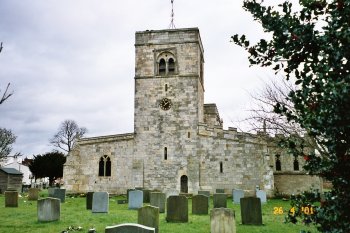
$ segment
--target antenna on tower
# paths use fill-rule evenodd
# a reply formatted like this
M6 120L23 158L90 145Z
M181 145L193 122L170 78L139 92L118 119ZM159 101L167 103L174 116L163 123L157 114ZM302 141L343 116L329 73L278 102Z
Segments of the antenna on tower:
M169 29L176 29L174 22L174 17L173 4L174 0L171 0L172 9L171 12L171 21L169 27Z

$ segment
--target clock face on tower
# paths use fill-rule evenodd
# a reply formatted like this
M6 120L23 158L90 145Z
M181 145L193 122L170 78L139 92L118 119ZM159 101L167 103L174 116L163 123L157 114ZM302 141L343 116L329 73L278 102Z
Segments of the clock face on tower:
M167 98L163 98L160 102L160 108L164 110L168 110L170 109L172 105L171 100Z

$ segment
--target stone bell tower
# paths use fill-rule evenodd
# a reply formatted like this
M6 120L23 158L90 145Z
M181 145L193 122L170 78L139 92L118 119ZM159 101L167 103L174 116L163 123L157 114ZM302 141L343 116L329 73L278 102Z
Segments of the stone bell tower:
M203 48L198 28L185 28L183 29L149 30L136 33L135 48L136 52L135 63L135 88L134 121L135 142L133 172L134 185L152 189L169 190L176 190L184 192L192 192L199 189L199 161L196 156L197 146L197 128L199 122L203 122L204 110Z

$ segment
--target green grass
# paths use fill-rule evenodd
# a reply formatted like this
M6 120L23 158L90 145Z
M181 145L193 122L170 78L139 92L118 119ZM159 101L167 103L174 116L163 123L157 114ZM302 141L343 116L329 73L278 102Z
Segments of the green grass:
M109 213L105 214L101 213L97 214L86 209L85 201L85 197L66 198L66 202L61 204L61 216L59 221L44 223L37 222L37 205L36 201L28 201L25 196L19 198L19 208L4 208L4 195L0 195L0 232L23 233L27 232L42 233L60 233L69 226L82 227L82 232L86 232L91 228L95 228L98 233L104 233L104 227L128 222L137 223L137 210L128 210L128 204L117 204L117 199L125 199L125 197L110 197ZM273 215L274 207L282 207L286 212L290 206L289 201L275 200L268 200L268 203L262 206L264 226L249 226L241 224L240 206L232 203L231 198L227 200L228 208L234 209L236 217L236 227L238 233L265 233L298 233L302 230L313 232L317 232L314 227L309 227L304 225L284 224L284 215ZM165 214L160 214L160 233L210 233L210 219L209 215L201 216L191 214L191 199L189 199L189 223L167 223L165 220ZM48 194L44 192L40 196L45 196ZM212 208L212 199L209 207Z

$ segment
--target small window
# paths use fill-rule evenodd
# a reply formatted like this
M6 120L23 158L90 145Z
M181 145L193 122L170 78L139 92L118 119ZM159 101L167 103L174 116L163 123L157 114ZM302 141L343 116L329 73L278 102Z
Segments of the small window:
M294 171L299 171L299 163L297 157L295 157L294 160L293 165Z
M164 160L167 160L167 147L164 147Z
M110 156L105 155L101 157L99 161L99 176L111 176L111 161L109 157Z
M223 173L223 162L220 162L220 173Z
M280 155L276 155L276 162L275 160L276 171L281 171L281 166Z
M160 59L159 64L159 75L165 75L166 71L166 63L164 59L162 59L164 58Z
M188 136L189 139L191 137L191 133L189 131L187 136Z
M165 84L165 92L169 91L168 90L168 86L169 85Z
M175 63L173 58L170 58L168 61L168 73L171 74L175 73Z

